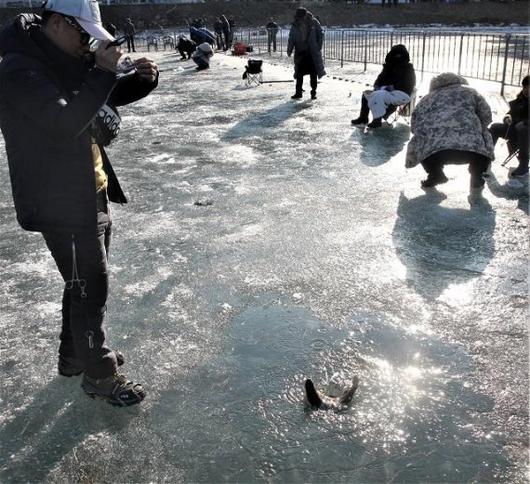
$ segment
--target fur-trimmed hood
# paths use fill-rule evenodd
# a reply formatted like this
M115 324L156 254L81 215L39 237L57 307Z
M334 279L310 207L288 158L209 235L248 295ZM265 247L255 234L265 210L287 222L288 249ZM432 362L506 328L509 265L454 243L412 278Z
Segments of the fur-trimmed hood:
M446 72L434 77L430 83L429 93L439 89L454 85L468 85L467 80L460 75L449 72Z

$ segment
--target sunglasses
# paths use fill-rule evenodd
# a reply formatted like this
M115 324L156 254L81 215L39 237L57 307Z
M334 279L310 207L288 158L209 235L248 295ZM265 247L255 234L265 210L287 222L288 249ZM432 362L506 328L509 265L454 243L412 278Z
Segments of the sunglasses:
M74 18L68 16L62 15L60 16L72 27L79 32L80 36L80 41L81 45L88 45L91 41L91 37L78 23Z

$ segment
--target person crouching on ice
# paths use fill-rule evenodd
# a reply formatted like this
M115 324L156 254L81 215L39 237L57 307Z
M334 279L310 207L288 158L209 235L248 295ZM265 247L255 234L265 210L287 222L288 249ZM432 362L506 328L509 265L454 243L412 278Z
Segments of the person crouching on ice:
M431 80L429 92L416 106L412 114L411 123L412 137L407 148L406 165L408 169L421 163L428 175L421 183L423 188L433 187L448 181L442 167L447 164L469 164L469 171L471 175L471 189L481 189L484 185L483 175L494 156L493 142L488 126L492 119L491 110L485 99L474 89L470 88L464 78L454 73L442 73Z
M197 65L196 70L200 70L209 69L210 58L213 56L214 52L210 44L205 42L200 44L192 55L192 59Z
M352 125L368 124L368 115L371 110L373 117L372 122L367 125L370 128L378 128L382 126L382 120L390 115L396 110L397 106L409 103L411 95L415 87L416 81L414 68L410 61L409 53L404 45L399 44L392 47L386 56L383 68L374 83L374 89L363 92L359 117L351 121Z

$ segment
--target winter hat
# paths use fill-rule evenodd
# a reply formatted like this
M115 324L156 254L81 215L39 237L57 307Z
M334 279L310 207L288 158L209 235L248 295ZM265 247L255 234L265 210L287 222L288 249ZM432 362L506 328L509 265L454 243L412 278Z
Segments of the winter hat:
M429 93L439 89L453 85L468 85L467 80L461 76L450 72L445 72L431 79Z
M74 18L79 25L89 34L97 40L114 40L113 36L103 28L98 1L96 0L47 0L43 7L45 11L53 12Z
M303 7L298 7L295 13L295 19L300 19L306 16L307 12L307 9Z
M522 81L522 86L524 87L529 85L530 83L530 75L529 77L528 75L524 77Z

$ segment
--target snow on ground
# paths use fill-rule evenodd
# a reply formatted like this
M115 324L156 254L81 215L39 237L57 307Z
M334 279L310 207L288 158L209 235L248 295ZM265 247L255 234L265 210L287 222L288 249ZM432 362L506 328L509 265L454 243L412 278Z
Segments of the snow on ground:
M61 287L59 276L39 234L24 233L15 223L5 158L1 164L0 229L1 380L0 477L1 481L182 482L258 481L357 482L402 482L525 481L527 460L528 374L527 308L528 202L526 186L508 187L507 169L499 166L507 151L503 142L497 145L498 158L483 196L469 195L466 167L448 167L450 182L427 194L419 188L422 169L405 170L404 155L410 132L404 121L368 134L349 125L372 73L348 66L355 82L342 81L335 65L319 85L317 101L290 101L293 83L275 83L247 89L240 80L245 60L216 54L210 71L196 72L171 53L156 53L162 71L159 87L150 97L122 110L123 130L108 152L131 201L127 206L114 208L115 234L111 250L111 293L108 306L109 342L126 354L125 374L145 384L149 397L135 409L117 409L84 397L77 380L55 375ZM304 411L302 381L310 376L321 386L350 379L359 374L361 385L351 408L340 414ZM265 80L291 80L292 69L277 58L263 66ZM500 119L506 108L487 83L478 83ZM424 78L419 96L429 83Z

